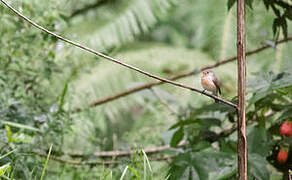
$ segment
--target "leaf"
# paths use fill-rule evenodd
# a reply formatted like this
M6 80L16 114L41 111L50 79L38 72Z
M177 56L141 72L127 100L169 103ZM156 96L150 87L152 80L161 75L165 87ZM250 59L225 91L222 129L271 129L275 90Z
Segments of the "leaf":
M139 175L132 167L128 166L129 171L130 169L135 175L137 180L138 179L139 180L139 178L140 180Z
M198 152L195 153L191 152L182 153L175 157L171 165L171 167L168 173L170 175L168 179L175 180L183 180L196 179L205 180L209 179L209 173L211 172L215 172L217 173L225 167L230 167L230 171L234 171L233 170L235 166L233 165L236 164L235 156L234 154L217 152L212 150L208 151L204 151ZM217 180L218 176L216 176Z
M8 169L10 167L10 163L8 163L2 166L0 166L0 177L5 174L5 173Z
M5 125L6 133L7 137L9 141L10 142L14 142L15 141L12 136L13 134L10 127L11 126Z
M246 2L247 6L251 8L252 9L253 9L252 4L253 4L253 0L246 0Z
M0 123L14 127L22 129L30 130L33 131L40 132L40 130L34 127L18 123L12 122L1 120L0 119Z
M267 170L268 163L265 158L261 156L258 154L249 154L248 157L248 163L249 179L265 180L270 179L270 173L268 169Z
M287 38L288 36L288 27L286 19L283 17L281 19L281 25L284 36L284 38Z
M228 10L230 10L233 6L235 4L236 0L228 0L227 5Z
M277 120L279 122L280 122L284 120L288 120L292 119L292 110L291 106L285 110L280 116Z
M125 176L128 169L128 166L126 166L120 178L120 180L123 180Z
M200 108L196 109L195 108L195 113L203 114L201 113L205 112L213 112L217 111L222 112L227 112L232 113L236 111L235 108L234 108L222 103L215 103L207 105L206 105Z
M269 139L268 138L267 131L265 128L257 126L252 126L247 138L248 138L248 151L249 153L258 154L264 157L267 156L272 146L271 140ZM259 149L259 144L262 147L260 148Z
M82 41L86 43L88 46L97 48L102 50L106 50L113 47L119 47L125 43L132 42L135 38L135 36L148 32L150 28L154 26L159 19L163 18L169 11L177 2L174 0L124 0L118 1L116 6L105 6L98 8L98 11L91 11L92 15L96 17L77 24L72 28L68 30L75 34L79 31L78 37L86 35L85 37L82 37ZM88 29L90 31L88 34ZM90 28L83 28L88 27Z
M220 126L221 124L221 123L220 119L214 118L200 118L199 120L200 124L204 127L204 129L214 126Z
M59 112L63 111L63 107L65 102L65 97L67 93L68 89L68 83L66 83L63 89L61 96L59 98L59 108L58 106L59 110L58 112Z
M170 144L171 147L174 147L183 139L184 135L184 130L182 127L180 128L176 131L172 137Z
M7 156L11 154L15 151L17 150L15 149L11 151L1 156L0 155L0 160Z
M261 74L262 73L257 73L255 78L253 80L249 81L248 86L252 88L253 96L248 100L249 104L249 106L255 103L263 98L268 96L268 95L273 93L273 91L278 90L282 88L289 88L292 84L292 76L290 72L286 71L276 75L272 72Z
M151 173L152 171L152 169L147 155L143 149L141 150L143 154L144 163L146 161L147 164L150 171Z
M33 143L33 137L27 134L19 132L13 134L13 138L16 143L20 143L31 144Z
M49 149L49 152L48 152L46 160L42 171L40 180L43 180L47 166L49 161L52 149L53 145L52 143Z
M176 123L169 128L169 130L174 129L180 127L184 127L182 126L189 125L194 123L198 123L198 121L192 119L189 119L185 120L181 120Z
M235 166L231 166L233 167L225 168L224 168L217 174L218 180L228 180L235 176L236 176L238 171L237 172L237 167Z
M277 9L274 5L273 3L272 5L271 5L274 12L276 16L280 18L281 17L281 13L280 13L279 9Z
M288 18L290 20L292 20L292 12L291 7L290 9L286 9L285 12L284 16Z
M280 18L275 18L273 23L272 28L274 36L274 39L278 39L279 33L279 27L281 27L281 25Z
M210 169L209 170L208 164L210 164L207 159L199 155L199 153L193 155L189 152L187 153L181 154L177 156L172 164L171 168L169 172L170 176L169 175L169 180L181 180L198 179L202 180L206 179L207 180L208 178L208 173Z

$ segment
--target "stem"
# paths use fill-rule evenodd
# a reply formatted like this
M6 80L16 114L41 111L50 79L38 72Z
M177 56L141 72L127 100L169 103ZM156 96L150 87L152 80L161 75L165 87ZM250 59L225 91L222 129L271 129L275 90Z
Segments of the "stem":
M247 147L246 130L245 107L245 98L246 76L246 69L245 46L245 38L246 36L245 31L246 33L245 26L245 0L238 0L237 3L237 46L238 68L238 110L237 108L238 114L238 166L239 180L247 180Z

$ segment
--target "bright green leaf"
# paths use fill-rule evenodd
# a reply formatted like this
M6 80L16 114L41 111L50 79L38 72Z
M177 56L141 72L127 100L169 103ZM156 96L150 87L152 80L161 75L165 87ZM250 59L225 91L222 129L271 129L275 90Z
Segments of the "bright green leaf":
M10 167L10 163L8 163L2 166L0 166L0 177L5 174L5 173L8 169Z

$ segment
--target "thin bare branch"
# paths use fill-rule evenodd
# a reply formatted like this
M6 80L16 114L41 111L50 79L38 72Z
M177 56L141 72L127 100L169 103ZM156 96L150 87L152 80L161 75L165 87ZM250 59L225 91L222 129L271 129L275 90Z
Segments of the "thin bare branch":
M110 96L105 97L90 104L89 107L93 107L112 101L117 99L131 94L145 89L150 88L154 86L160 85L164 83L163 81L156 81L154 82L150 82L121 92ZM195 70L177 75L169 78L168 79L173 81L176 80L180 79L193 75L197 74L207 69L209 69L217 67L221 65L223 65L233 61L237 59L237 56L235 56L217 62L217 63L211 65L205 66L197 70ZM267 44L266 44L247 52L246 54L247 56L255 54L271 47L273 47ZM292 36L290 36L286 39L284 39L276 41L276 44L280 44L292 40ZM82 108L78 107L73 111L78 112L82 110Z
M129 156L134 154L138 151L134 150L130 150L128 151L112 151L94 152L92 155L96 157L103 157L101 158L110 157L118 157ZM146 148L145 147L144 151L147 155L156 153L167 150L171 148L169 144L166 144L168 145L154 147ZM72 157L81 157L86 155L82 152L72 152L67 154L71 156ZM180 147L186 144L186 141L182 141L176 146Z
M108 161L86 161L67 159L62 158L57 156L51 155L49 159L62 163L79 166L86 165L94 166L101 165L113 165L121 163L121 161L114 160ZM90 155L99 158L111 158L113 159L123 157L130 156L136 153L138 151L131 150L129 151L112 151L96 152ZM212 143L221 139L227 137L237 130L237 127L234 125L231 127L223 130L219 133L214 138L210 139L205 139L211 143ZM171 148L170 145L165 145L163 146L159 146L155 147L147 148L144 149L145 153L150 156L161 152L167 150ZM173 157L174 156L167 155L163 155L165 156L151 157L150 158L151 161L167 161L169 162ZM72 152L66 154L73 158L81 158L89 155L83 152ZM46 153L39 151L35 150L31 153L33 153L40 156L45 158L47 157ZM184 146L188 142L184 141L181 141L178 145L178 147ZM253 122L249 123L252 124Z
M118 157L129 156L137 152L133 150L129 150L131 151L113 151L95 152L91 155L93 156L102 158L111 157ZM211 143L212 143L221 139L227 137L237 130L237 126L236 125L232 125L231 127L224 129L219 133L218 133L211 139L204 139L207 141ZM153 147L149 148L145 148L144 150L147 155L149 155L161 152L167 150L171 148L169 144L166 144L168 145ZM77 151L68 153L66 154L72 157L82 157L88 155L83 152L79 151L80 152ZM187 144L187 142L185 141L181 141L177 146L177 147L181 147ZM251 124L255 122L256 121L250 121L249 124Z
M1 0L2 3L11 10L17 15L32 25L46 33L51 35L61 40L86 51L115 63L128 68L145 75L154 79L155 79L183 88L199 93L214 99L230 106L237 109L237 105L229 101L214 95L210 94L198 89L191 87L187 86L183 84L166 79L142 70L138 68L128 64L124 63L121 61L112 57L106 55L100 52L94 50L90 48L77 43L65 38L53 32L52 32L45 28L37 24L28 18L23 15L11 6L5 1Z
M105 165L105 166L121 164L125 162L123 161L112 160L104 161L90 161L72 160L63 158L51 155L50 157L50 161L51 160L65 164L67 164L75 166L82 166L87 165L92 166ZM151 156L150 161L168 161L168 162L175 156L173 155L163 155L165 156L152 157ZM30 153L32 153L44 158L48 157L47 156L44 152L34 151ZM134 161L129 161L132 162ZM140 161L142 161L141 159Z
M53 160L58 162L67 164L80 166L85 165L95 166L96 165L108 165L117 164L120 162L114 161L86 161L74 160L66 159L52 155L50 156L50 160ZM44 152L36 151L32 151L32 153L42 157L46 158L47 156Z

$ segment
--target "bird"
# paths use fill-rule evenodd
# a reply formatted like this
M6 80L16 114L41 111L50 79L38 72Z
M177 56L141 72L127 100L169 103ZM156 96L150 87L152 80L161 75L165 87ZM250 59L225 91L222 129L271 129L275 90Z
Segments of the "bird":
M204 92L207 90L207 91L212 92L213 95L218 96L218 91L220 95L221 93L220 85L219 81L215 75L213 71L208 69L208 70L203 71L203 74L201 78L201 84L204 89L203 93ZM218 100L215 99L215 102L218 103Z

